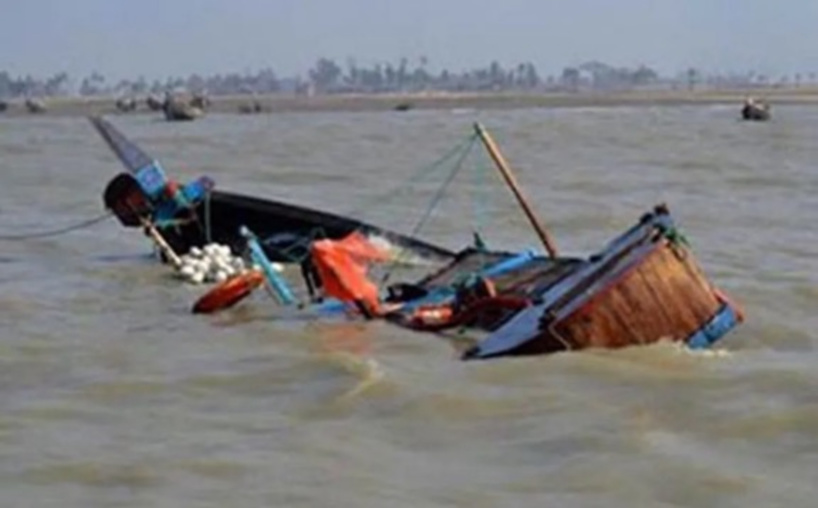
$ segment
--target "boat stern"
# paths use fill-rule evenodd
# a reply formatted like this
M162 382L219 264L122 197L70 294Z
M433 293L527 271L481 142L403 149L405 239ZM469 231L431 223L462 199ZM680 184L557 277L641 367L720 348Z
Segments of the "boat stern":
M682 341L695 348L708 347L743 320L742 311L707 279L684 238L676 228L667 207L661 205L642 218L638 224L614 240L601 252L575 268L573 272L544 291L539 303L522 311L503 326L465 353L464 359L489 358L499 356L542 354L589 348L615 348L654 343L661 340Z

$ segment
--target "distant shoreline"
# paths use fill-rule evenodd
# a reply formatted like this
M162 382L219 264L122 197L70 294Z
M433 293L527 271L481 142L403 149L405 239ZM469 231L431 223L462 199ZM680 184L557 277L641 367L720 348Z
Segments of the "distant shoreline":
M662 106L722 104L739 107L744 98L750 95L767 99L774 108L778 104L818 104L818 86L794 89L715 90L687 91L643 91L600 93L585 92L573 93L459 93L434 92L415 94L350 94L303 96L279 94L257 95L214 96L209 112L239 114L239 107L257 101L264 109L263 113L294 112L389 111L404 105L408 109L422 110L552 108L583 107ZM129 113L118 112L113 97L73 98L60 97L45 100L47 112L32 114L25 109L22 99L10 101L8 110L0 113L0 117L35 116L66 116L158 114L149 110L141 100L137 111Z

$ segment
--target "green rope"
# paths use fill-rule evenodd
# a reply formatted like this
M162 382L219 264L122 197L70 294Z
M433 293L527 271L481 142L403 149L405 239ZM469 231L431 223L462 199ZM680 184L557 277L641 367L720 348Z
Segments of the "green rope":
M473 145L477 138L476 135L471 138L470 143L465 148L458 158L453 169L436 192L423 214L421 218L413 229L410 235L412 237L417 236L443 197L448 187L462 168L463 162L469 153Z
M477 138L476 134L472 134L463 141L456 145L441 157L429 165L422 167L407 179L387 191L375 196L365 199L364 204L354 209L347 212L346 215L353 216L359 216L365 212L375 208L375 205L391 202L393 197L402 191L407 187L412 187L430 175L435 173L451 159L460 154L465 150L470 150Z
M678 246L682 245L687 247L691 247L690 243L680 230L675 227L671 227L662 230L663 236L669 240L674 246Z
M184 226L196 221L196 218L190 218L186 219L157 219L153 221L154 226L161 230L169 228L174 227Z
M410 233L410 237L416 237L426 223L444 195L448 187L462 168L464 162L478 138L477 135L472 135L469 139L469 143L461 147L461 151L452 170L443 183L438 189L421 217ZM381 284L385 284L391 276L394 269L397 265L403 262L407 249L404 248L399 250L397 255L386 271L381 280Z
M475 247L485 251L486 247L480 234L485 224L486 211L490 198L488 191L485 164L485 160L481 158L473 158L473 168L475 192L472 200L473 212L473 231Z

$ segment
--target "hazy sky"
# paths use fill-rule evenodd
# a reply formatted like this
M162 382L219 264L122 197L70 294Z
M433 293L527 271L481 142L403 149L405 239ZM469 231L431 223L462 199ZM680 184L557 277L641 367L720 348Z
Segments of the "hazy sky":
M422 54L428 57L430 71L446 67L456 71L485 65L495 59L508 66L531 60L543 75L560 73L563 67L594 59L621 66L647 64L667 74L688 67L742 71L751 69L766 73L818 72L818 0L303 0L0 0L0 70L41 76L64 70L78 77L97 70L113 78L130 77L164 78L169 75L254 70L269 66L284 76L306 73L319 56L331 57L344 67L351 56L362 66L407 57L414 66Z

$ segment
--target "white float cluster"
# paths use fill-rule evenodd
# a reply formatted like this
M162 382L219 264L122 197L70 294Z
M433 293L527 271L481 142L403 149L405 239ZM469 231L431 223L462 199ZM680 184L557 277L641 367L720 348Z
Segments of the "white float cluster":
M234 275L246 272L250 268L258 268L247 266L242 258L233 256L228 246L216 243L212 243L200 248L192 246L189 253L180 257L181 263L177 270L177 274L184 280L195 284L221 282Z

